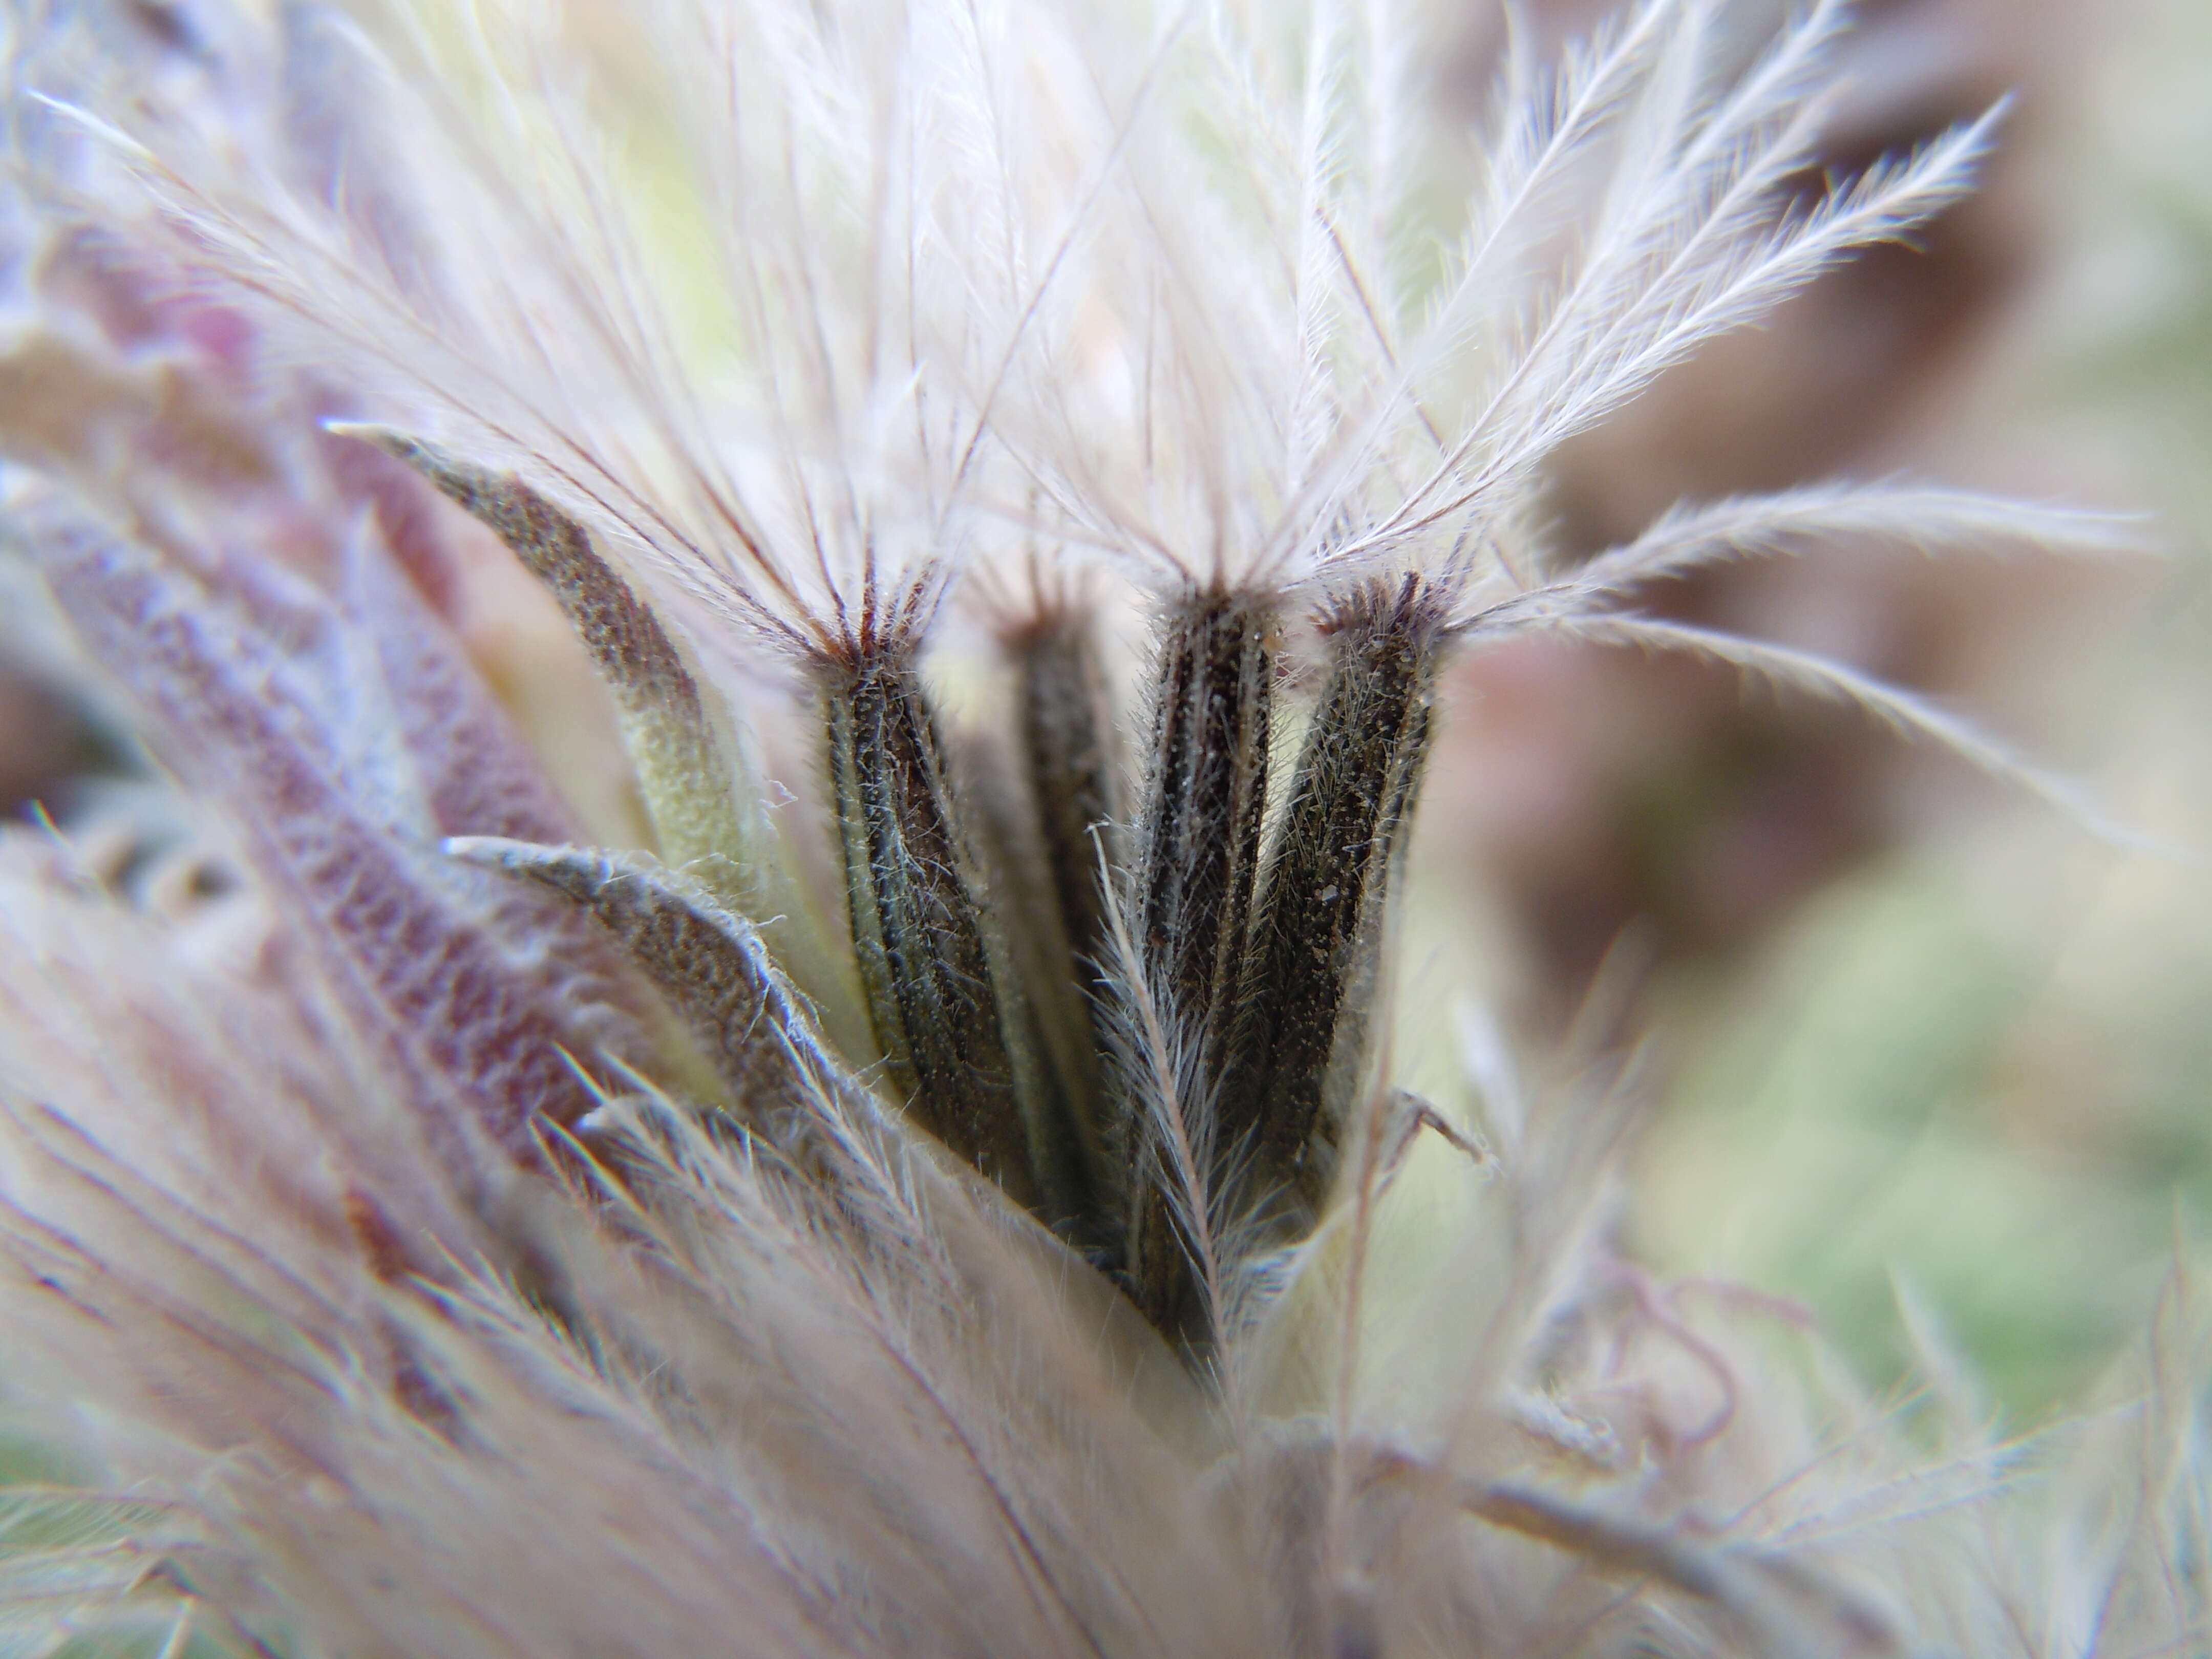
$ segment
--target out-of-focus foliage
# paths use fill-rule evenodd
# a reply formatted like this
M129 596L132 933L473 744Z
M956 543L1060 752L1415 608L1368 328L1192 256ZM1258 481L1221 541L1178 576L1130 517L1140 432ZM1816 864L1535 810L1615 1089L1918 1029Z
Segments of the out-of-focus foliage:
M1908 813L1932 835L1839 878L1750 950L1674 975L1661 998L1678 1071L1646 1146L1636 1228L1642 1245L1673 1267L1721 1273L1803 1297L1873 1375L1899 1374L1909 1359L1894 1284L1912 1285L2017 1417L2032 1419L2077 1391L2152 1305L2175 1254L2201 1259L2212 1200L2212 756L2203 737L2212 719L2212 14L2187 0L2061 14L2055 56L2027 88L2013 185L2035 204L2029 274L1947 401L1954 417L1925 441L1970 471L1996 465L2014 483L2133 505L2152 515L2167 562L2136 570L2094 604L2061 588L1966 660L1977 683L2033 724L2153 850L2100 848L2024 817L1961 811L1954 790L1923 774Z

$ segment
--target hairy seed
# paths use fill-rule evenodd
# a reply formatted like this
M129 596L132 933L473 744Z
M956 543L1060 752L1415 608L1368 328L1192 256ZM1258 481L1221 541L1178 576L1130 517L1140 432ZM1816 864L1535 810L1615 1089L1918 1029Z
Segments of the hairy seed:
M1180 1030L1199 1047L1210 1075L1223 1036L1257 870L1267 787L1273 617L1267 606L1243 595L1213 591L1185 594L1163 623L1152 746L1137 878L1146 970ZM1190 1343L1200 1340L1202 1318L1196 1285L1141 1127L1124 1125L1124 1164L1133 1199L1127 1270L1139 1308L1163 1331ZM1218 1154L1235 1155L1233 1144L1209 1138Z
M1102 1109L1098 1058L1109 1043L1109 1014L1092 988L1107 950L1103 865L1119 865L1111 768L1095 639L1080 617L1060 613L1045 617L1012 644L1019 710L1019 762L1036 816L1036 836L1057 926L1025 929L1042 962L1042 988L1032 1000L1060 1039L1049 1044L1058 1064L1072 1148L1078 1158L1086 1210L1096 1212L1088 1241L1098 1243L1121 1229L1118 1208L1103 1197L1121 1187Z
M990 902L986 937L1029 1140L1030 1162L1044 1200L1040 1214L1085 1253L1102 1260L1121 1221L1118 1212L1097 1196L1111 1176L1097 1129L1099 1060L1091 1011L1061 926L1036 822L1033 795L1011 750L989 732L970 728L946 733L952 786Z
M1304 745L1269 858L1241 973L1231 1050L1222 1068L1218 1133L1244 1155L1253 1195L1291 1205L1294 1222L1310 1218L1332 1174L1334 1119L1357 1085L1366 1048L1366 996L1395 853L1426 750L1439 641L1438 606L1415 577L1397 588L1364 587L1340 605L1331 620L1331 668Z
M1164 976L1176 1018L1191 1031L1207 1031L1233 989L1234 965L1253 891L1267 789L1269 707L1272 687L1271 613L1237 595L1217 593L1188 596L1169 615L1162 641L1159 690L1139 872L1147 957L1155 975Z
M1118 864L1109 753L1102 715L1103 696L1095 639L1079 618L1057 616L1024 636L1018 645L1022 756L1035 796L1048 867L1068 945L1078 963L1097 963L1104 951L1105 928L1102 858Z
M1004 1024L989 941L951 813L936 738L908 640L902 636L862 647L851 659L823 665L830 769L842 839L854 944L886 1072L922 1127L1024 1205L1037 1208L1042 1196L1031 1166L1014 1048Z

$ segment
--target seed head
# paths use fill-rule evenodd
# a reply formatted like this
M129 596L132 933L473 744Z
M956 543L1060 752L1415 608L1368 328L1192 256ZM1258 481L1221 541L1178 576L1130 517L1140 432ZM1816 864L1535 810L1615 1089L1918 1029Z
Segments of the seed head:
M0 1380L64 1469L9 1489L7 1630L47 1653L81 1635L235 1654L1902 1653L1942 1645L2161 1652L2202 1628L2187 1412L2200 1326L2177 1284L2123 1479L2046 1513L2008 1490L2014 1454L1962 1423L1931 1464L1887 1415L1771 1348L1796 1311L1724 1287L1658 1285L1613 1252L1607 1223L1633 1061L1577 1053L1540 1089L1410 1094L1385 1040L1403 861L1451 656L1523 629L1725 657L2054 791L1960 720L1843 665L1636 613L1638 591L1705 563L1867 538L2104 550L2106 521L1917 485L1824 489L1678 509L1632 543L1559 570L1534 533L1547 459L1688 356L1868 244L1906 237L1964 191L1996 114L1805 198L1842 6L1820 0L1743 67L1717 0L1642 0L1550 69L1516 36L1493 118L1467 155L1422 119L1423 23L1391 6L678 1L261 6L21 6L7 23L14 156L0 227L14 366L43 365L60 401L0 409L9 536L160 769L164 836L232 877L163 913L94 856L98 822L0 833ZM615 711L652 845L593 848L436 604L471 559L513 556L556 599ZM939 647L982 612L1005 705L959 718ZM2139 1520L2044 1574L2118 1491Z

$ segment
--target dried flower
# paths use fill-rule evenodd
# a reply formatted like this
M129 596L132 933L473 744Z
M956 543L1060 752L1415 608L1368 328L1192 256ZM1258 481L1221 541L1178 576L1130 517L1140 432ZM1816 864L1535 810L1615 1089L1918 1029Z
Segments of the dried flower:
M159 798L194 869L228 857L243 878L160 903L96 856L96 821L0 837L0 1239L11 1389L66 1474L9 1488L9 1634L46 1652L78 1633L255 1652L1861 1652L1955 1646L2152 1651L2201 1627L2203 1589L2175 1566L2197 1498L2174 1480L2198 1333L2177 1290L2146 1406L2123 1419L2140 1468L2048 1516L2005 1506L2014 1456L1960 1413L1930 1463L1888 1419L1766 1340L1792 1311L1727 1287L1655 1285L1604 1245L1626 1066L1580 1054L1530 1098L1498 1082L1439 1104L1397 1087L1381 1024L1392 977L1390 907L1449 653L1523 629L1717 655L2062 793L1948 714L1820 658L1638 613L1642 587L1714 561L1867 537L2102 550L2125 538L2101 518L1916 486L1820 489L1683 510L1575 570L1547 570L1536 524L1545 459L1690 353L1867 243L1905 236L1962 192L1994 116L1808 198L1802 181L1841 7L1820 3L1736 74L1709 0L1646 0L1553 71L1514 57L1492 130L1464 157L1418 123L1419 27L1389 7L833 4L257 8L210 3L16 13L8 374L46 392L2 413L13 540L182 787ZM553 594L612 696L652 847L596 849L439 611L469 562L468 514ZM975 616L1012 690L996 733L945 718L929 652ZM1152 641L1127 698L1112 606L1144 615Z

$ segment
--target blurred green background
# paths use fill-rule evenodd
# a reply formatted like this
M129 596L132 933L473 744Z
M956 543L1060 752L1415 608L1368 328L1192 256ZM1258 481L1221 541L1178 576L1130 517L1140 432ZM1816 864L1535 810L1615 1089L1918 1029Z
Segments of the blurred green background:
M2032 561L1929 562L1879 549L1727 575L1667 597L1680 613L1826 649L1929 693L2082 781L2149 849L2115 847L1836 711L1802 708L1692 667L1542 647L1468 665L1455 691L1448 775L1428 836L1473 860L1497 902L1500 998L1539 1026L1563 1022L1608 944L1627 936L1652 960L1636 1023L1656 1038L1660 1097L1635 1149L1627 1241L1658 1267L1738 1279L1802 1299L1877 1384L1908 1364L1896 1285L1917 1291L2015 1425L2045 1418L2141 1328L2171 1262L2203 1253L2212 1198L2212 629L2204 580L2212 538L2212 6L2199 1L1898 0L1869 7L1832 149L1839 167L1928 135L2009 90L2018 100L1984 193L1908 250L1882 250L1671 379L1561 466L1558 520L1571 547L1628 536L1670 501L1832 475L1910 475L2141 512L2162 555L2091 568Z

